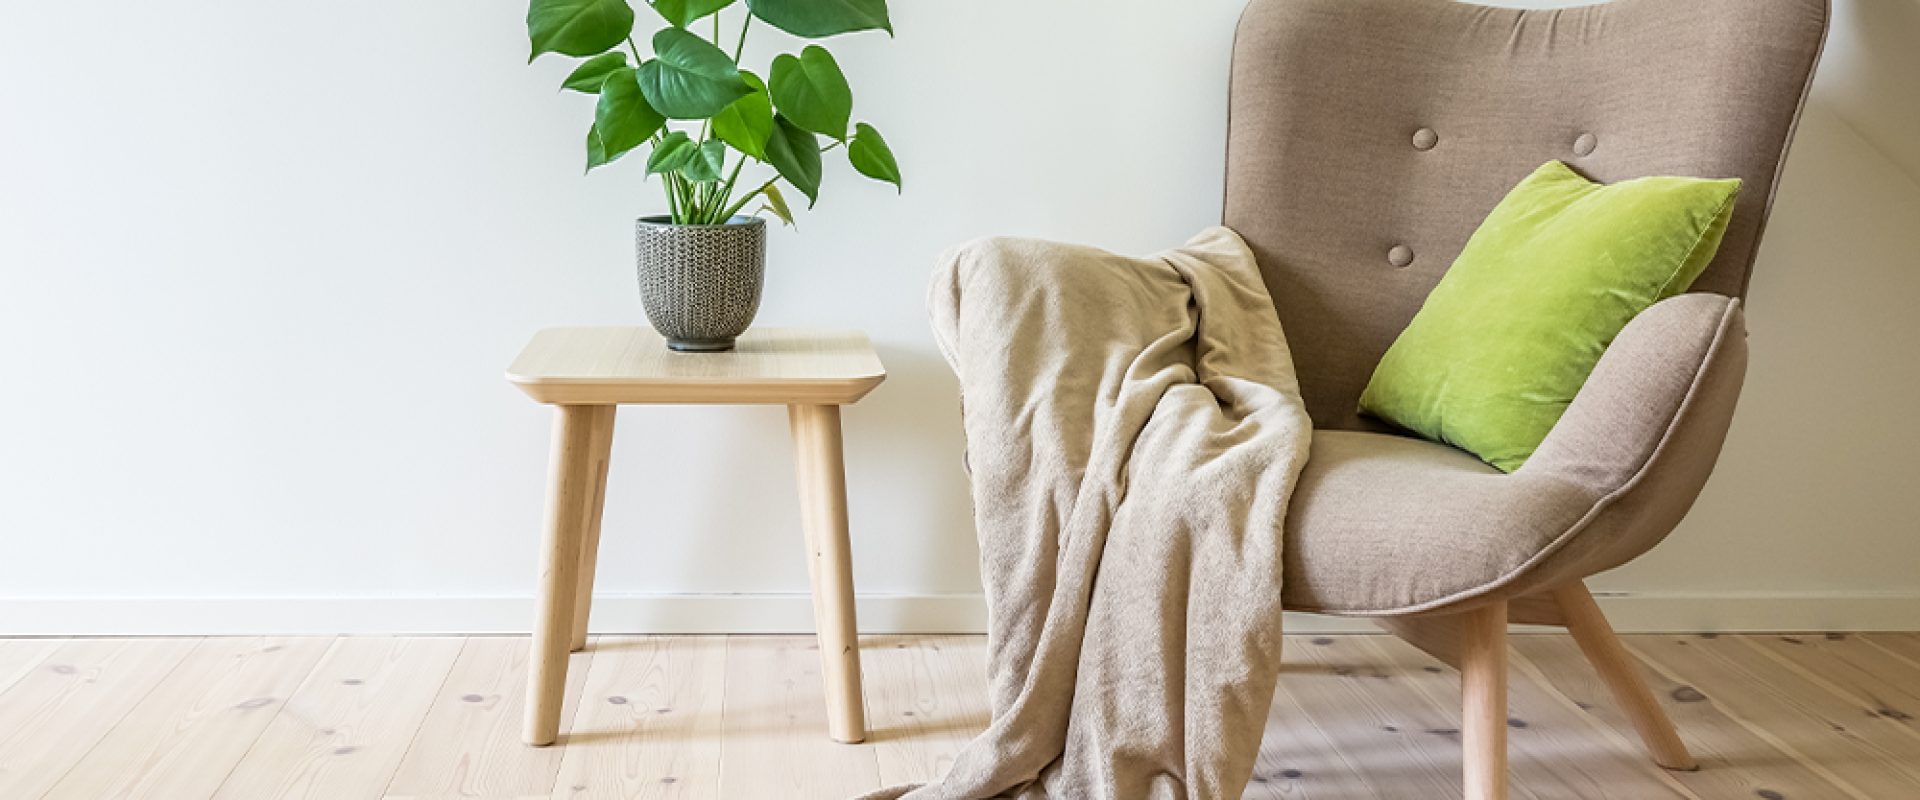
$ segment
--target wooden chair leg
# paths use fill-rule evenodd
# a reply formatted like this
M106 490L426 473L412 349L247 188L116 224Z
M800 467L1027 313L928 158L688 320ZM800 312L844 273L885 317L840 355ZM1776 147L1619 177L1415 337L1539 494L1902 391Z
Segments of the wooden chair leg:
M580 549L580 563L569 650L575 653L585 649L594 586L611 448L618 406L593 406L595 413L587 458L590 472L585 523Z
M1507 796L1507 603L1502 601L1463 614L1460 651L1463 703L1464 792L1466 800L1505 800Z
M544 746L556 740L565 688L567 665L581 560L580 547L585 529L592 479L591 458L593 433L599 412L593 406L557 406L550 460L547 510L528 679L523 738L529 745Z
M1654 761L1667 769L1690 771L1699 768L1664 711L1655 699L1640 671L1641 667L1625 649L1584 583L1578 581L1556 588L1553 593L1570 632L1637 730Z
M858 743L866 738L850 550L842 440L839 406L828 405L793 405L788 407L794 444L816 626L831 737L839 742Z

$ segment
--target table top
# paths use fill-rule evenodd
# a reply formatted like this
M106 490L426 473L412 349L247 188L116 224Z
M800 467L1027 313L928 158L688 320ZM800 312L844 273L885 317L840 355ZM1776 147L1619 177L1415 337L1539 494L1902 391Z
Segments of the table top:
M865 333L856 330L803 328L752 328L739 338L735 351L719 353L678 353L667 348L664 338L649 327L582 327L541 329L508 369L506 378L538 402L568 405L644 404L783 404L838 405L855 403L885 379L885 371Z

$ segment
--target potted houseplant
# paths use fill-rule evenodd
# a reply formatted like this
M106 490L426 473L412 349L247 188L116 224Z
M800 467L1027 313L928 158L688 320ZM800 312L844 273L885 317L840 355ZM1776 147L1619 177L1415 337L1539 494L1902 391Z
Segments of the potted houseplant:
M815 203L822 180L822 154L843 147L852 166L864 176L900 187L900 171L888 144L871 124L852 124L852 92L832 53L817 43L773 58L765 76L738 67L746 38L757 22L809 40L874 29L892 32L885 0L746 0L738 33L723 38L721 13L737 0L651 0L647 16L658 24L651 38L652 56L644 55L635 40L635 10L626 0L531 0L527 15L532 60L547 52L584 59L566 78L562 88L598 96L586 141L587 171L644 148L647 176L660 176L670 214L639 219L636 224L637 263L643 299L650 321L675 351L727 351L752 320L760 299L765 248L764 210L792 225L791 210L778 184L783 183Z

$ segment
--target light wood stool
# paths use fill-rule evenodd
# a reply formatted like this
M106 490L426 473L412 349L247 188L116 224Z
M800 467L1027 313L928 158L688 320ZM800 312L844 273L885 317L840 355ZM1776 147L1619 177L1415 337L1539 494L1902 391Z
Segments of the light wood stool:
M539 331L510 367L506 377L535 400L555 406L546 518L523 738L533 746L549 745L557 738L569 652L584 649L616 408L620 404L787 404L794 447L831 738L850 743L866 738L853 593L839 406L856 402L886 378L868 337L858 331L755 327L742 336L733 352L692 354L670 352L661 336L648 328L562 328Z

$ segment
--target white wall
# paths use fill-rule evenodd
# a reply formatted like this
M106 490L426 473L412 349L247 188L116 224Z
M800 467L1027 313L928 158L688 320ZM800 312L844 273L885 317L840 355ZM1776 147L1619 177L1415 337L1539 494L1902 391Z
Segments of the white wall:
M366 0L289 4L220 0L13 4L0 37L0 633L514 629L529 620L548 413L506 385L500 371L534 329L553 325L644 325L632 275L630 219L663 206L631 160L582 178L580 146L592 100L553 90L570 66L558 57L524 65L523 3ZM832 159L820 208L773 237L763 324L857 326L873 335L892 378L846 416L857 579L868 629L977 627L979 586L953 382L924 325L923 287L935 253L985 233L1045 236L1140 253L1175 244L1219 217L1228 43L1241 0L1198 0L1173 7L1139 0L894 0L898 39L862 34L833 44L856 88L856 116L881 126L899 153L908 186L899 198ZM1723 465L1694 514L1668 544L1596 585L1636 595L1613 603L1629 627L1720 626L1920 627L1920 437L1907 409L1920 388L1920 256L1906 238L1920 217L1920 145L1911 135L1920 89L1920 4L1910 0L1843 0L1828 64L1784 180L1751 295L1754 365ZM805 578L783 413L775 408L622 409L601 566L604 626L623 629L792 629L806 626ZM763 63L783 40L758 28L747 62Z

